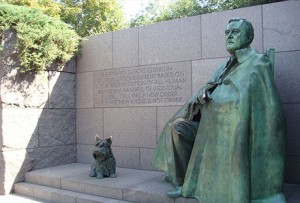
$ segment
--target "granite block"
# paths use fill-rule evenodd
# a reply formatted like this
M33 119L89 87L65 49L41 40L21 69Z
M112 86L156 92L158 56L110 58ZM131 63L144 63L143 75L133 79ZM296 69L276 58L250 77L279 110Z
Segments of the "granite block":
M201 15L202 44L202 59L219 57L230 56L226 50L225 45L225 29L230 19L234 17L244 17L253 24L255 35L253 43L252 41L252 46L262 52L262 19L261 6L252 6L254 7L249 7L238 9L231 10L220 12L216 12L208 14Z
M76 163L77 164L70 164L42 169L31 171L26 173L25 176L25 180L28 184L29 183L46 186L49 187L57 188L61 188L61 179L70 176L70 174L75 175L78 173L82 173L84 167L88 172L89 168L85 165L81 165ZM73 168L70 166L74 166Z
M95 107L114 107L137 106L154 106L177 105L182 105L186 99L190 96L191 88L191 61L181 62L161 64L117 69L94 72L94 101Z
M47 70L52 71L58 71L72 73L76 73L77 71L77 60L76 56L72 58L66 63L61 65L61 64L54 63L52 64L51 65Z
M113 68L127 67L134 66L138 66L138 28L133 28L129 29L113 32Z
M11 193L12 188L13 190L13 185L15 182L24 181L24 173L27 171L32 169L32 162L33 160L28 158L26 151L27 150L12 150L14 151L10 151L0 152L0 180L2 184L0 188L0 194L3 195Z
M285 183L283 189L284 196L285 196L288 201L289 198L295 190L296 189L298 185L296 184Z
M94 147L94 145L82 145L78 144L77 147L77 162L82 163L92 164L94 163L94 159L92 155Z
M299 175L300 167L300 156L287 156L286 158L285 175L285 181L283 182L290 183L300 184L300 173Z
M298 203L300 199L300 186L298 185L295 189L291 195L291 197L290 195L287 201L289 203Z
M192 64L192 92L195 93L198 89L203 87L212 77L218 66L225 62L226 60L226 58L217 58L215 59L209 59L193 61Z
M117 168L117 172L118 178L104 178L100 180L93 177L89 177L88 174L84 171L80 174L72 175L68 177L62 179L62 189L94 195L118 199L122 200L122 194L124 189L129 188L135 185L140 184L158 177L162 176L162 172L150 171L137 170L131 169L121 168Z
M55 188L61 188L61 182L60 178L48 176L37 175L39 174L33 173L28 172L26 173L25 174L25 179L26 183L38 184L39 185L47 186Z
M65 145L46 147L42 148L38 148L29 152L28 153L28 159L31 159L32 168L31 169L33 170L50 167L66 164L72 163L76 162L77 158L76 149L77 148L75 144L70 144L72 145Z
M102 197L97 196L93 195L88 195L80 193L77 193L77 196L76 203L130 203L130 202L114 199Z
M93 72L88 72L86 73L77 73L76 84L76 107L79 108L91 108L94 106L93 95Z
M157 140L158 140L161 133L163 129L167 123L181 107L182 106L171 106L169 107L157 107Z
M42 113L42 109L12 109L2 109L1 112L2 122L2 126L0 144L0 151L15 150L30 148L38 147L38 122L39 118Z
M117 167L129 168L136 169L140 169L140 157L139 148L121 147L112 147L112 150L114 155L116 159L116 163Z
M104 136L107 137L112 136L113 140L113 146L126 147L141 147L154 148L156 145L156 107L140 107L135 108L104 108Z
M275 56L275 78L280 95L283 103L299 103L300 101L300 90L299 86L300 70L299 66L300 58L300 51L294 51L292 52L286 52L276 53Z
M34 191L34 197L38 199L42 199L50 202L65 203L76 203L76 193L68 191L61 190L54 188L50 188L42 186L35 186Z
M122 199L122 190L118 185L119 181L117 181L121 178L116 178L111 181L111 178L104 178L100 180L93 177L89 177L88 171L87 173L83 173L73 177L65 178L67 179L62 179L62 189L77 192L93 195L97 195L99 196L117 199ZM110 182L114 183L113 187L110 185L106 185Z
M14 187L14 192L20 195L23 195L29 197L34 197L34 189L33 185L26 183L18 183L20 184L16 184Z
M1 103L2 108L42 108L47 107L48 95L48 74L46 71L39 74L29 73L21 73L17 68L7 67L1 67L3 73L1 80Z
M174 203L174 198L170 198L165 195L165 193L175 188L171 184L164 181L164 176L160 176L162 177L159 177L141 184L136 185L130 188L124 190L123 195L123 199L129 201L136 202L140 202L155 203L159 202Z
M46 186L48 187L61 188L61 179L72 176L75 176L84 172L85 171L89 171L90 167L86 164L76 163L70 163L72 164L68 164L56 166L48 168L45 168L28 172L25 175L25 180L28 184L29 183Z
M154 151L154 149L140 148L140 169L145 170L156 170L151 164Z
M1 59L0 64L3 65L11 66L15 67L20 66L21 62L20 58L19 57L19 52L17 46L18 41L17 36L15 30L11 29L5 31L2 36L1 45L3 47L3 51L1 51Z
M39 142L40 147L59 145L76 144L76 109L44 109L40 117L38 126Z
M300 150L299 146L300 140L300 133L299 135L300 129L300 125L299 127L300 119L300 104L286 104L284 105L285 113L287 128L287 143L286 152L288 156L300 156ZM300 176L300 171L299 174Z
M76 75L72 73L69 73L52 71L50 72L49 73L49 108L75 108L76 104L76 92L75 88L76 80Z
M87 37L84 41L83 39L82 44L81 53L77 58L77 72L85 72L99 70L108 69L112 68L112 33L104 33L104 34Z
M98 108L95 108L91 109L77 109L76 122L76 128L77 144L90 144L90 145L95 143L95 135L98 134L102 140L103 138L104 140L103 129L103 109Z
M300 50L300 29L299 25L300 19L300 1L286 1L282 2L263 5L263 21L264 45L265 49L271 47L275 48L277 51L281 51ZM277 12L280 11L280 14Z
M139 65L153 64L171 62L183 61L199 59L201 58L201 47L200 24L200 16L194 16L196 17L191 17L168 21L155 24L151 25L143 26L139 28Z

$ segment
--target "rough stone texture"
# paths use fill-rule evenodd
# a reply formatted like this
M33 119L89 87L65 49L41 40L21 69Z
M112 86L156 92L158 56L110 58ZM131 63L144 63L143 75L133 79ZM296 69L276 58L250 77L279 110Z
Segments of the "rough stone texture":
M76 109L45 109L42 113L39 123L39 147L44 146L42 147L49 146L61 145L76 144Z
M94 106L93 95L93 72L89 72L85 73L79 73L77 74L76 85L76 107L79 108L91 108Z
M37 127L38 120L41 115L42 111L41 109L17 109L2 109L1 115L2 117L2 126L0 143L0 147L1 147L0 151L17 150L19 149L34 148L38 146L38 125Z
M75 108L76 102L75 87L76 79L76 75L72 73L58 72L53 72L53 71L48 74L50 74L49 79L49 89L50 95L49 104L49 108Z
M97 133L100 137L100 138L104 139L103 130L103 109L97 108L93 108L95 109L77 109L76 124L77 145L78 144L94 144L95 142L95 136ZM113 137L113 141L114 143L114 139Z
M226 58L218 58L216 59L209 59L193 61L192 66L192 93L194 94L198 89L203 87L211 78L215 71L217 67L226 61Z
M7 68L3 75L1 79L1 100L3 108L7 107L12 108L27 108L29 107L42 108L46 105L48 97L48 72L43 72L39 74L24 73L20 73L16 68L7 67Z
M225 48L225 39L224 32L229 20L234 17L243 17L250 21L254 27L255 35L254 42L253 40L252 46L262 52L262 21L261 6L255 6L253 7L249 7L240 9L230 10L222 12L218 12L207 14L202 15L201 18L202 42L202 58L212 58L228 56L228 54Z
M16 182L24 180L24 173L32 169L32 159L28 159L28 155L25 150L13 150L15 151L10 151L0 152L0 186L1 186L0 190L0 194L8 194L11 192L13 183Z
M82 44L81 55L77 57L78 59L77 64L77 68L78 72L83 72L99 70L107 69L112 68L112 33L103 33L105 34L87 37L87 39L82 41Z
M134 29L129 29L113 32L113 68L127 67L134 66L138 66L138 28L132 28Z
M58 71L63 72L76 73L77 69L77 59L78 58L74 57L67 62L67 63L62 65L60 64L55 63L51 64L51 66L47 69L50 71Z
M154 148L156 145L156 107L144 107L142 108L110 108L104 109L104 137L113 136L113 146L136 147L143 147Z
M300 29L299 25L300 19L300 1L292 1L263 5L263 16L264 24L263 22L264 44L264 48L273 47L278 51L300 50ZM280 16L275 14L280 11Z
M14 182L24 181L25 177L24 175L27 171L53 166L65 164L72 163L76 161L76 145L66 145L64 146L56 146L52 147L31 149L23 150L19 150L0 152L0 176L1 186L0 190L1 194L6 194L10 193Z
M35 149L34 151L28 152L30 158L31 156L33 160L33 170L44 168L61 165L76 162L77 157L76 152L76 144L73 144L69 145L63 145L47 147L39 148Z
M31 73L21 73L17 70L20 63L18 59L18 53L15 47L17 42L16 35L12 32L8 31L4 35L2 42L4 49L0 57L0 70L1 82L0 87L1 91L0 116L1 131L0 138L0 195L7 194L11 191L14 182L23 181L25 172L40 168L75 162L77 158L76 149L76 128L75 89L75 82L76 60L71 61L63 67L55 67L56 65L51 66L48 70L61 70L66 72L46 71L37 74Z
M3 46L3 50L6 50L2 52L1 53L1 62L2 64L15 67L20 65L21 63L20 59L19 61L17 46L17 37L15 32L11 29L4 32L2 41L1 45Z
M139 29L139 65L162 63L171 62L190 60L199 59L201 58L201 47L200 24L200 16L195 16L197 17L192 17L169 21L141 27Z
M299 86L300 70L299 66L300 56L300 51L295 51L293 52L287 52L275 53L275 78L280 94L281 98L284 103L299 103L300 101L300 90Z

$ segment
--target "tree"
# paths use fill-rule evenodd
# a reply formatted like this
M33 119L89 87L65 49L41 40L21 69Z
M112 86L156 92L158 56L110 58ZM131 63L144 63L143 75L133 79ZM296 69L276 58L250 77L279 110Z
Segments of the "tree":
M147 24L185 17L199 15L216 11L220 11L239 8L269 3L278 2L283 0L174 0L166 7L159 7L159 0L154 0L149 3L147 7L139 12L130 22L130 27L134 27Z
M6 2L10 4L19 5L35 8L48 15L55 18L58 18L65 22L81 36L83 37L111 31L114 31L122 29L124 25L124 15L121 9L121 7L116 0L62 0L58 1L52 0L0 0L0 2Z
M35 8L48 15L52 17L59 18L60 7L58 3L52 0L3 0L1 1L10 4L21 6L26 6L31 8Z

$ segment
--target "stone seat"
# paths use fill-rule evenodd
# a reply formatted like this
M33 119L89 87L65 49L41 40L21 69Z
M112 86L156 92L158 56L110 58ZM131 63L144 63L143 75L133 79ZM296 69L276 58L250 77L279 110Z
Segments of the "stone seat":
M98 202L113 203L139 202L148 203L158 203L162 202L167 203L194 203L199 202L194 199L180 198L176 199L165 196L165 193L174 188L171 184L164 181L164 173L160 172L122 168L117 168L117 178L111 178L97 179L88 176L90 168L90 164L75 163L64 165L28 172L25 175L25 182L18 183L14 185L14 191L17 195L36 199L42 202L77 203L100 203ZM284 192L289 202L287 203L300 202L300 186L293 184L285 184Z

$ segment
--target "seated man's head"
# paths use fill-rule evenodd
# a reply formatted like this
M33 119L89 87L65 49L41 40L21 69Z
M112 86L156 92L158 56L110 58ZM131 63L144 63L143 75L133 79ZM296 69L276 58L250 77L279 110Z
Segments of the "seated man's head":
M237 50L249 47L254 38L254 30L251 23L245 19L243 18L232 18L229 22L227 26L225 31L226 47L227 51L232 55L234 55L234 52Z

